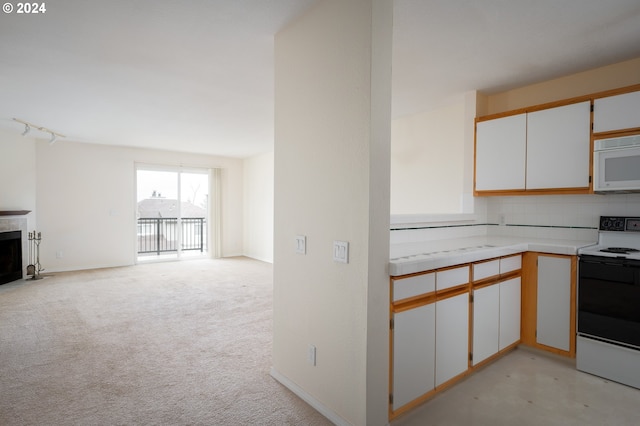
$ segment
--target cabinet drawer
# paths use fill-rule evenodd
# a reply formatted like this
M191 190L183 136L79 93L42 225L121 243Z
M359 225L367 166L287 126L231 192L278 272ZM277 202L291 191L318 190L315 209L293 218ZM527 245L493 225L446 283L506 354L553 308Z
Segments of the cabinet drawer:
M462 267L454 268L441 271L437 271L436 276L436 289L441 290L469 283L469 266L464 266Z
M500 273L502 274L514 271L521 269L522 261L522 255L517 255L515 256L505 257L500 259Z
M500 271L500 259L496 259L490 261L475 263L472 266L473 270L472 280L477 281L494 276L499 275Z
M435 292L435 273L424 274L400 279L393 279L393 300L394 302L428 293Z

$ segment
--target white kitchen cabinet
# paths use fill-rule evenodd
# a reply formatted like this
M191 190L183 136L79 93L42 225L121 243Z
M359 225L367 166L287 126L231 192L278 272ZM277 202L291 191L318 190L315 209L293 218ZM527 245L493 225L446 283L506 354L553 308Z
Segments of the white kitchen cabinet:
M571 257L563 257L539 255L537 271L538 275L537 286L537 298L536 343L565 351L569 351L571 346L571 324Z
M518 255L509 256L500 258L499 263L499 270L500 274L504 274L515 271L520 270L522 266L522 255L518 254Z
M516 277L500 283L499 302L499 344L498 349L502 350L520 340L521 322L521 277ZM475 350L474 352L474 360L475 358Z
M520 340L521 306L521 277L515 277L489 286L474 290L473 305L473 335L472 362L474 366Z
M594 100L593 132L595 133L636 128L640 127L640 91L636 91L623 94L600 98Z
M435 273L431 273L423 274L405 278L397 279L393 279L393 302L397 302L404 299L407 299L421 295L430 293L435 291Z
M394 314L393 347L393 410L397 409L435 388L435 302L405 311Z
M476 191L503 190L525 190L526 136L526 113L485 121L478 122L476 126L476 164L475 187Z
M500 259L494 259L489 261L473 263L472 268L472 280L477 281L500 275Z
M469 283L469 266L465 264L465 266L448 269L440 270L436 272L436 289L440 291L443 290L465 284Z
M577 103L550 108L483 121L478 121L476 125L476 156L475 191L490 191L507 190L514 191L568 189L588 191L590 184L591 101Z
M468 369L469 339L469 293L465 293L445 299L436 302L436 354L435 385L438 386L464 372Z
M533 112L527 114L526 166L526 189L581 188L589 188L591 105L590 101L577 103Z
M473 295L473 331L472 364L475 365L497 353L499 349L499 340L500 332L499 328L500 320L500 284L494 284L489 286L474 290Z

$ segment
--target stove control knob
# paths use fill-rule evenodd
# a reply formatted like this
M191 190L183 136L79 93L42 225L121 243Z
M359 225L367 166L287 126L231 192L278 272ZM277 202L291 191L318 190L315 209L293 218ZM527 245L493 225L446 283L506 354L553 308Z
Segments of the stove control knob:
M628 219L626 225L626 230L633 231L637 232L640 231L640 219L636 218L632 218L634 219Z

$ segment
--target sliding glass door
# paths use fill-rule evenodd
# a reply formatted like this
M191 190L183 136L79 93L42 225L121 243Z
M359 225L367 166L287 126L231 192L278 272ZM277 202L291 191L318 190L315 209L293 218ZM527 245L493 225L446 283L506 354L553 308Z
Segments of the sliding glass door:
M136 233L137 261L172 260L188 257L203 257L208 255L210 234L209 194L210 172L205 169L195 169L173 168L144 165L138 165L136 169L136 185L137 189L136 204L137 220Z

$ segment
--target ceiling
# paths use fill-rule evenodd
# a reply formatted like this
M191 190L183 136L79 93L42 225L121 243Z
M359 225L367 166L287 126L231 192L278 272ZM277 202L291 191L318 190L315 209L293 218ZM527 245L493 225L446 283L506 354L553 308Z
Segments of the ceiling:
M21 133L25 127L11 120L16 117L65 135L67 140L192 152L242 158L273 150L273 36L288 22L306 11L317 0L194 0L181 2L162 0L91 2L84 0L59 0L46 3L47 12L35 15L0 14L0 127ZM636 0L394 0L393 113L395 117L429 110L457 99L470 89L492 93L626 60L640 57L640 2ZM49 139L49 134L34 131L35 136Z

